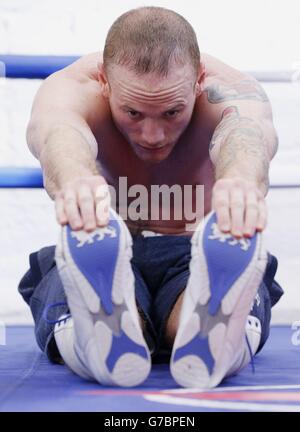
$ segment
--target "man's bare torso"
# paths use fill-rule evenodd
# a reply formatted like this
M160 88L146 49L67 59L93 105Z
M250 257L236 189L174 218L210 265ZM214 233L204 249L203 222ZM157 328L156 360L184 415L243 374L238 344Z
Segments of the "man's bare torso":
M243 74L207 55L203 55L202 60L206 68L206 76L204 85L205 91L196 101L192 118L187 128L177 143L174 149L167 159L157 164L153 164L142 161L135 154L129 144L116 127L112 119L108 102L101 94L101 86L99 85L97 63L102 60L98 52L84 57L74 64L65 69L65 73L76 76L80 76L86 88L86 100L89 104L87 120L98 144L98 161L100 170L106 181L118 191L119 177L125 177L128 187L138 184L146 187L150 194L151 185L177 185L181 186L190 185L194 188L198 185L204 185L204 207L202 213L207 214L211 209L211 197L214 180L213 166L209 156L209 145L216 127L221 120L224 104L218 102L209 97L209 90L245 78ZM180 220L175 220L171 216L171 220L142 220L137 221L127 220L127 224L132 232L147 230L168 234L189 234L185 228L188 222L184 217ZM135 198L129 198L128 203Z

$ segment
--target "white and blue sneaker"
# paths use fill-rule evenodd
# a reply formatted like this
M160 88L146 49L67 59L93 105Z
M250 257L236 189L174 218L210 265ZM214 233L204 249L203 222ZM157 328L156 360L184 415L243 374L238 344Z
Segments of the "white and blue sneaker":
M258 347L261 331L258 320L248 318L254 299L264 274L267 263L267 253L263 245L261 233L257 233L250 239L246 238L236 239L230 235L219 231L215 213L210 213L198 227L191 240L192 244L189 280L184 295L177 334L174 343L170 366L172 375L178 384L184 387L209 388L215 387L227 376L234 373L246 365L250 361L249 348L253 349L254 355Z
M64 342L60 343L62 356L66 363L73 371L86 378L92 377L101 384L123 386L129 387L141 384L147 377L151 369L151 358L148 347L144 339L139 319L135 298L135 281L130 261L132 256L132 239L127 227L122 219L114 210L110 209L110 217L109 224L103 228L98 228L90 234L84 231L72 231L68 225L62 228L61 237L56 249L56 263L63 285L73 321L64 326L64 334L68 334L73 327L74 352L70 354L71 348L64 349ZM59 338L58 327L54 337ZM67 353L64 358L63 351Z
M69 315L62 315L58 321L55 325L54 330L54 335L56 344L59 352L65 363L73 372L86 380L94 380L92 376L81 359L82 356L79 356L75 350L74 329L74 325L72 317Z

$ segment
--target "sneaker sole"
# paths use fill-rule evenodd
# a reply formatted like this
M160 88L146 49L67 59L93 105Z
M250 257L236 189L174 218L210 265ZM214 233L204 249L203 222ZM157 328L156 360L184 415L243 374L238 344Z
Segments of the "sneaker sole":
M68 300L77 296L85 305L89 312L89 322L83 323L87 328L86 334L80 329L76 328L76 321L74 321L75 332L80 349L83 353L89 368L96 380L103 384L131 387L139 385L148 377L151 367L151 357L140 326L135 299L134 276L131 267L130 260L132 256L132 240L127 227L116 212L110 210L110 220L107 227L98 229L92 233L76 232L72 231L68 225L62 229L62 248L68 271L69 277L73 279L71 284L63 284ZM94 264L97 255L97 265Z
M267 262L267 253L263 247L261 234L257 233L253 238L237 241L229 235L222 235L217 229L215 212L207 216L192 238L192 257L190 265L191 274L185 291L178 329L173 348L170 367L173 378L183 387L212 388L218 385L225 376L244 346L246 322L253 300L263 276Z

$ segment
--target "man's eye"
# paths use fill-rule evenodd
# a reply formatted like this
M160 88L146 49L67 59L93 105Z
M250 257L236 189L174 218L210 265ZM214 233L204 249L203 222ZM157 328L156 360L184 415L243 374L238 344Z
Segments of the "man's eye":
M139 112L132 110L128 110L130 111L127 111L129 117L133 119L134 119L138 118L139 114Z
M169 110L171 111L167 111L165 114L167 118L173 118L177 116L179 112L178 110Z

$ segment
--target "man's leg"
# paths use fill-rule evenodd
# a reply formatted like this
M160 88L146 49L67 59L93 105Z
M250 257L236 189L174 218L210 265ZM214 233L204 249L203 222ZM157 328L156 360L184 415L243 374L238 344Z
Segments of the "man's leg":
M259 351L261 350L267 340L269 333L271 317L271 302L269 290L271 285L275 283L273 279L270 279L271 266L274 259L270 254L269 257L269 263L264 276L263 280L260 285L258 292L254 299L252 307L248 317L245 329L245 335L247 336L250 343L250 348L246 343L245 348L246 351L243 362L237 362L229 375L237 372L237 370L246 365L250 359L250 353L249 348L252 349L251 354L255 355ZM167 345L172 350L179 326L179 319L185 292L183 290L173 307L170 314L165 327L165 333L164 337Z
M30 267L21 280L18 289L24 300L29 305L35 324L35 334L37 342L40 348L47 356L52 363L65 364L57 347L54 335L54 330L55 324L50 324L45 320L44 313L46 306L55 304L59 306L51 309L48 314L48 319L54 322L58 321L61 316L69 314L69 309L61 280L57 268L55 260L55 246L49 246L43 248L37 252L31 253L29 257ZM143 333L146 329L146 322L143 311L139 309L139 322L143 331ZM139 281L136 291L141 290Z
M141 329L139 321L135 295L135 280L131 265L132 251L132 238L123 220L114 210L110 209L110 216L108 225L91 233L80 231L74 232L67 226L63 228L61 238L56 249L56 261L74 324L74 350L79 362L85 365L91 376L102 384L110 385L131 386L137 385L144 381L150 372L151 364L150 354Z
M173 307L170 314L165 327L165 331L164 338L166 343L169 348L173 347L174 342L177 332L179 324L179 318L182 306L184 295L184 289L183 292L180 294Z
M125 238L129 233L123 221L116 215L106 230L99 230L90 236L83 232L74 233L64 227L64 238L56 248L56 260L58 272L53 257L53 248L51 249L52 255L51 273L41 275L35 280L36 284L35 289L28 289L30 272L36 276L40 269L31 269L23 278L20 291L26 301L36 306L32 310L36 323L38 341L41 348L46 351L51 360L55 361L61 356L72 370L85 378L91 378L107 384L136 385L136 381L144 380L150 371L150 356L141 329L144 325L144 320L137 312L134 294L134 278L129 259ZM47 322L43 319L43 310L48 306L48 317L52 320ZM143 363L146 368L141 367L131 370L137 357L138 362ZM45 335L40 343L41 327L48 330ZM104 353L111 340L111 352ZM69 307L73 317L65 317ZM67 299L64 308L60 304ZM58 293L54 297L48 293ZM86 346L89 352L83 352ZM96 363L100 356L100 365ZM108 286L110 280L113 286ZM54 326L56 320L60 321ZM145 374L141 375L145 368ZM105 375L102 379L101 373ZM131 372L136 376L131 376Z
M30 308L35 324L35 334L37 342L40 348L47 356L51 362L63 364L64 363L55 343L54 334L54 324L51 324L44 319L44 313L46 306L56 304L57 306L49 311L48 318L55 322L61 316L69 312L68 306L66 302L66 298L60 278L57 269L55 261L55 246L49 246L43 248L37 252L31 253L29 257L30 268L20 281L18 289L23 298Z

